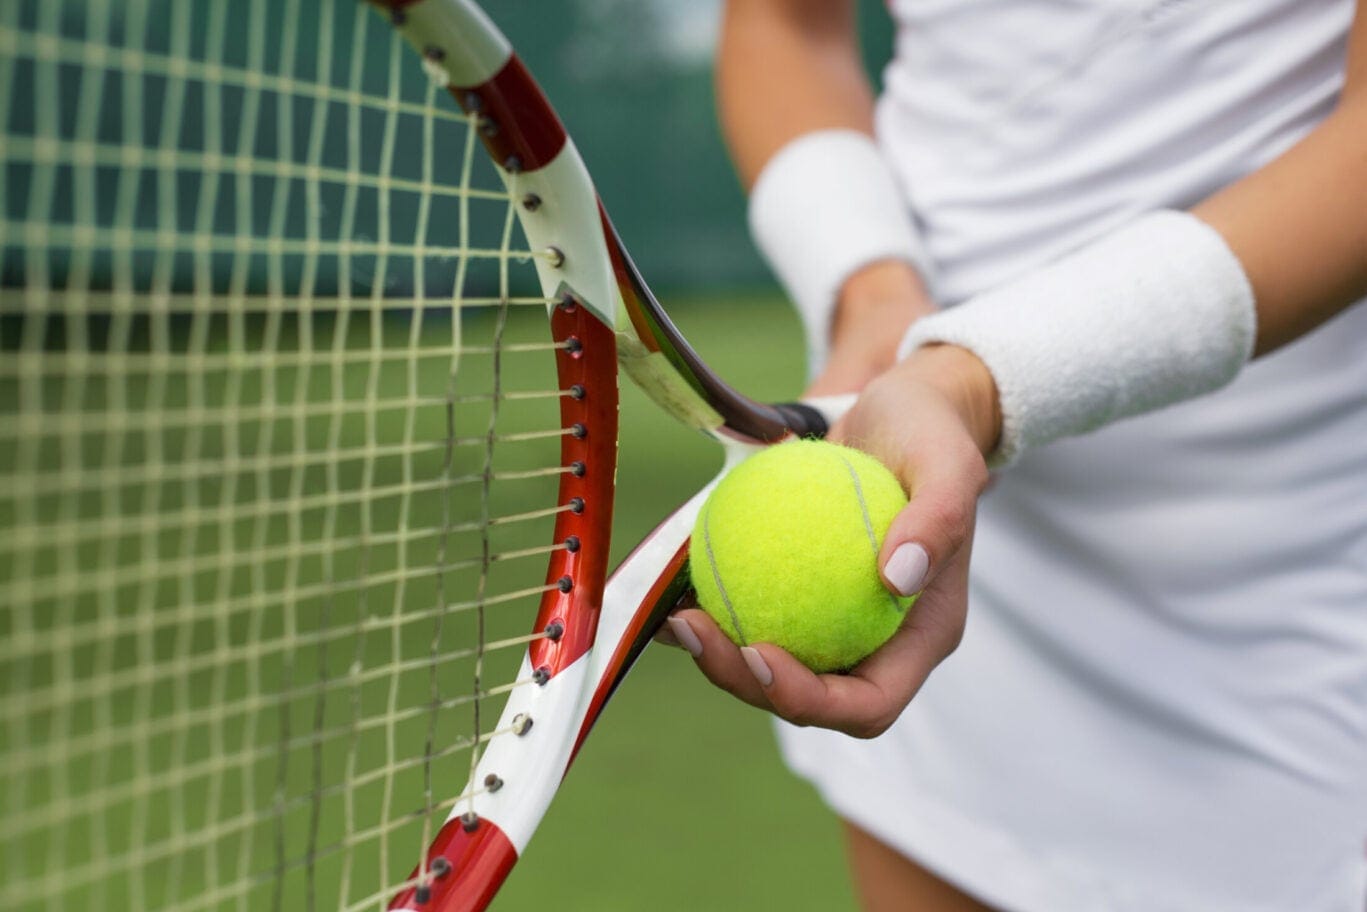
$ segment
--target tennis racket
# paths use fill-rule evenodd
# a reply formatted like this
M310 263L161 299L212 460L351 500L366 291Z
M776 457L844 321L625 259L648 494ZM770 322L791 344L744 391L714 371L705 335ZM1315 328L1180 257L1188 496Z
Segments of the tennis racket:
M661 524L608 579L618 435L618 377L624 373L678 420L719 440L729 462L790 435L821 435L842 404L763 406L717 379L679 334L627 256L559 119L490 19L466 0L183 2L92 0L0 4L0 601L0 905L7 909L484 909L509 873L604 705L684 589L687 536L706 489Z

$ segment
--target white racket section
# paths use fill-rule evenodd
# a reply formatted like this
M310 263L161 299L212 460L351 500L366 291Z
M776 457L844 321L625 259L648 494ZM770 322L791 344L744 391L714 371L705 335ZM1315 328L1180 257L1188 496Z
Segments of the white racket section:
M403 7L393 14L396 27L428 62L430 72L444 76L443 85L473 86L486 82L500 71L512 55L512 46L482 10L464 0L428 0ZM440 56L430 53L434 48L441 51Z
M469 787L475 793L472 799L461 798L447 819L454 819L472 808L481 817L497 825L521 855L565 775L594 693L606 673L614 652L644 599L689 537L695 518L715 480L666 520L616 571L607 585L594 647L543 685L525 684L511 692L496 730L478 764ZM497 792L481 791L484 780L492 774L504 783ZM522 735L515 734L518 716L532 719L532 727ZM525 655L518 680L530 679L533 669Z
M571 289L608 327L623 328L627 322L608 251L596 193L588 171L572 140L567 135L563 147L553 160L539 169L511 172L495 161L497 171L517 204L518 217L531 250L538 252L534 262L542 286L549 298ZM465 0L427 0L405 8L395 27L423 57L427 71L442 88L479 86L497 75L513 55L511 45L482 10ZM521 203L530 193L540 201L533 207Z

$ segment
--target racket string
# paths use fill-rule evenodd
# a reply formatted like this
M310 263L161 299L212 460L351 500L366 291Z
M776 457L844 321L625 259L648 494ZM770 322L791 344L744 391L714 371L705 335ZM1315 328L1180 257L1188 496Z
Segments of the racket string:
M201 418L220 428L228 420L255 425L275 421L384 418L387 413L409 414L416 410L437 405L439 401L424 397L410 400L392 399L371 409L362 404L339 402L286 410L277 408L170 409L134 422L127 413L85 412L77 411L60 416L25 415L15 418L15 435L38 443L59 438L125 435L151 435L203 429ZM0 477L0 497L39 496L85 490L101 490L204 477L206 462L219 467L225 457L216 455L201 461L174 460L162 464L134 463L101 468L98 474L78 475L71 478L45 477L37 480L38 487L21 486L18 478ZM377 445L365 453L342 451L334 456L336 464L394 457L409 457L440 452L446 446L474 446L484 442L484 438L454 438L448 442L420 441ZM229 469L251 474L274 469L300 469L318 464L320 456L315 450L274 454L232 455ZM497 435L497 442L534 441L583 433L573 426ZM567 390L504 393L502 400L560 399L573 394ZM530 477L533 472L552 474L572 469L571 465L496 473L496 480ZM472 483L472 475L452 479L453 485ZM74 468L81 468L81 459L74 459ZM467 401L490 401L471 396Z
M512 204L501 184L474 173L467 146L459 182L401 163L404 148L438 148L447 129L468 133L468 118L405 86L395 40L327 6L319 12L316 61L297 28L270 29L269 3L172 6L163 23L144 4L93 3L89 15L0 11L0 107L9 112L0 191L17 202L0 214L0 557L8 571L0 596L16 607L0 647L0 722L9 746L0 762L7 812L0 821L1 906L25 909L54 904L190 909L222 907L377 908L407 873L421 828L461 800L433 801L432 782L450 782L452 765L512 728L489 727L497 706L484 706L474 732L459 733L453 716L536 681L506 670L545 631L526 633L550 553L559 479L581 468L534 454L577 432L559 425L557 384L484 392L478 378L497 349L509 378L564 347L544 340L545 299L510 274L556 260L557 251L519 249L501 212L499 231L438 235L427 228L466 206L472 226ZM502 413L488 458L474 456L489 436L442 434L432 419L450 404L471 428L495 405ZM479 340L492 308L517 312L521 329L499 347ZM489 523L469 515L467 493L488 478ZM460 692L454 678L482 663L484 684ZM466 639L465 618L488 614L483 639ZM465 581L487 571L485 598L475 597ZM487 555L468 557L469 537L488 537ZM434 558L439 535L457 536L445 558ZM308 4L292 4L279 20L295 24ZM436 575L451 584L446 599L433 597ZM232 34L249 34L251 46L239 55ZM449 522L436 517L441 501L454 501ZM291 112L303 128L287 139Z
M168 683L223 664L285 655L290 651L338 642L350 642L353 634L346 631L319 631L299 634L291 644L225 646L213 664L193 657L159 661L153 668L136 666L108 673L97 679L66 681L61 689L32 688L24 707L8 707L1 718L9 723L69 702L95 699L105 693ZM148 721L142 732L124 731L106 735L126 744L143 735L152 735L204 721L220 722L313 692L314 684L299 690L282 689L240 701L226 701L211 708L189 710L161 719ZM436 656L394 661L382 668L349 672L346 676L329 679L341 688L385 679L391 673L420 670L438 664L523 645L549 637L545 632L495 639L481 645L444 650ZM480 608L519 602L559 588L558 582L490 596L482 602L463 602L407 613L399 624L401 628L434 619L444 612L474 611ZM52 643L51 638L30 635L11 644L14 654L22 657L33 642ZM20 747L6 759L18 770L37 768L42 762L24 763L25 751ZM366 634L389 629L395 622L376 615L364 624ZM93 646L104 640L105 631L90 631L83 645ZM461 705L475 698L464 695L439 700L444 705ZM74 750L96 741L75 736L65 742ZM167 619L163 629L172 632L187 625L185 620ZM148 631L125 627L119 635L148 635ZM50 746L41 756L60 759L58 748ZM480 693L485 695L503 692L494 688ZM71 650L82 645L72 636Z
M41 303L28 302L25 313L37 320L51 320L55 315L67 319L79 317L89 321L92 338L90 356L99 351L93 333L99 322L111 323L120 319L131 325L145 324L151 301L156 303L155 309L173 318L177 316L208 318L221 321L251 315L265 315L275 310L285 316L339 314L349 311L359 316L369 316L376 302L373 298L339 291L338 295L323 302L316 300L303 301L285 294L274 295L244 291L239 296L214 288L203 288L189 292L172 289L145 290L72 287L44 289ZM397 317L423 309L449 314L453 303L448 299L395 293L385 295L380 303L390 315ZM505 299L498 295L476 295L462 297L462 306L473 309L504 305L542 311L559 303L560 299L528 294L514 294ZM403 356L387 349L375 349L368 354L379 359ZM29 357L30 353L21 349L14 353L16 357ZM8 223L0 218L0 229ZM64 353L55 351L53 355L59 357Z
M128 783L97 795L78 800L61 798L40 812L20 813L6 821L7 828L18 834L30 833L50 824L52 815L72 819L106 810L135 796L139 783ZM215 711L217 716L206 713L185 715L180 724L249 715L270 707L277 699L306 697L315 692L311 686ZM180 787L221 770L220 760L209 758L196 762L183 764L158 776L162 787ZM439 699L438 706L444 711L509 693L516 688L543 683L534 675L486 689L478 694L463 693ZM321 729L291 738L284 746L293 752L354 735L353 729L345 728ZM433 750L432 759L458 754L518 727L504 726L463 740L458 739ZM62 759L62 755L50 750L18 749L12 758L16 769L37 768ZM94 751L110 750L131 747L135 734L113 736L97 741L71 741L72 749ZM325 798L344 789L363 787L385 776L385 770L372 770L318 792L316 796ZM541 632L483 644L486 651L526 646L547 637L547 633ZM359 727L363 731L394 721L416 719L431 710L427 706L404 709L392 720L368 720ZM270 744L236 756L243 764L269 759L278 754L279 745ZM335 689L348 689L378 675L375 671L359 672L352 679L335 681ZM165 721L149 726L143 735L154 737L174 731L172 723ZM440 654L439 659L446 662L472 656L474 649ZM427 670L429 662L414 659L402 667L408 670ZM423 764L422 756L399 761L398 770ZM311 803L316 795L294 797L289 807ZM242 819L256 819L251 814Z
M148 636L219 618L254 614L276 602L270 595L254 595L183 605L159 614L143 615L117 628L125 636ZM10 661L49 645L56 651L76 651L102 643L110 635L107 626L88 623L41 630L22 630L0 641L0 658ZM353 632L320 632L298 634L293 645L244 644L239 647L224 647L217 655L160 664L167 677L238 660L252 654L267 655L272 651L322 643L330 637L350 637ZM534 598L559 587L556 583L497 593L479 602L452 602L443 607L419 608L397 618L385 619L384 615L369 615L363 621L365 630L382 629L391 624L426 620L443 610L458 611ZM371 573L350 587L340 580L294 590L295 598L306 600L363 587L379 588L402 577L413 578L415 571ZM93 696L102 688L149 680L149 670L131 667L122 673L109 673L85 690L69 681L61 699L80 699ZM42 589L29 584L14 594L35 600L61 599L98 591L94 588ZM567 542L543 547L532 547L491 555L491 562L543 556L576 547ZM31 688L26 703L0 708L0 719L17 718L48 707L41 698L42 689ZM146 574L127 574L126 578L107 578L104 583L115 588L145 580ZM481 563L470 557L446 566L447 570L479 569ZM163 578L182 578L184 574L167 571ZM436 535L429 530L424 536L404 535L410 539ZM318 543L312 548L320 552L327 546ZM253 561L244 561L243 567L255 566Z
M377 486L366 492L313 495L289 502L261 501L251 509L221 505L216 509L197 507L181 511L168 510L156 517L108 516L36 523L26 547L73 547L85 542L108 540L114 528L128 534L171 526L191 528L231 518L240 521L362 502L374 503L397 497L480 484L486 477L495 482L525 481L559 477L566 474L583 474L583 463L572 464L464 475L445 480ZM0 488L0 500L103 492L124 499L155 485L198 482L210 488L222 484L222 478L205 478L208 465L244 477L285 470L293 474L325 469L315 455L290 453L279 456L258 455L229 462L186 463L176 462L163 465L126 466L103 471L100 475L89 477L47 477L28 484L9 478ZM420 456L443 450L443 444L422 442L381 447L362 455L354 454L327 464L334 471L345 463ZM499 441L514 442L574 436L582 431L572 427L500 437ZM490 518L487 524L498 525L538 518L565 511L565 506ZM484 520L454 525L452 531L467 531L483 527ZM456 440L449 445L464 445L464 441ZM384 537L367 541L386 541ZM163 559L174 564L176 558Z
M426 242L392 240L384 241L365 238L291 238L273 239L214 234L190 238L164 230L126 227L105 229L98 226L77 226L46 222L7 222L7 234L15 235L32 250L51 249L68 250L74 247L89 247L108 253L134 254L140 252L210 255L259 256L325 256L338 259L381 257L407 260L413 264L485 260L500 264L511 260L522 264L536 261L555 262L560 256L553 250L521 250L443 245Z

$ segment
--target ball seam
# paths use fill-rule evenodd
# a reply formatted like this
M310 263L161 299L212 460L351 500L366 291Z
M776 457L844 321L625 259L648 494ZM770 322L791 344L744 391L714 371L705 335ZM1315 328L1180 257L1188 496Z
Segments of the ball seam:
M720 573L712 546L710 531L710 509L706 509L703 514L704 550L707 556L710 569L720 597L728 613L737 636L740 640L742 645L748 645L749 641L742 629L738 615L727 592Z
M864 525L876 562L880 546L878 541L877 534L873 528L871 515L869 511L862 484L856 468L845 456L838 456L848 471L855 490L856 499L859 505ZM901 607L897 599L892 593L885 590L889 603L894 610L901 613Z

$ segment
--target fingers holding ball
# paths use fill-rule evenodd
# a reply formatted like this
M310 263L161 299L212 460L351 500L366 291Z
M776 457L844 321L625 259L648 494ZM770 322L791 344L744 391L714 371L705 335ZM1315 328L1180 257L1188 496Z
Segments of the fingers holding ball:
M806 440L785 443L764 450L734 468L714 490L697 518L690 547L690 567L699 604L735 644L776 643L817 673L847 670L878 648L897 630L915 599L890 592L878 573L878 556L883 537L908 500L895 476L877 460L862 451L822 441Z

